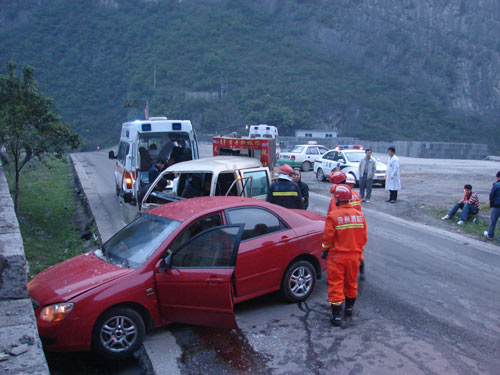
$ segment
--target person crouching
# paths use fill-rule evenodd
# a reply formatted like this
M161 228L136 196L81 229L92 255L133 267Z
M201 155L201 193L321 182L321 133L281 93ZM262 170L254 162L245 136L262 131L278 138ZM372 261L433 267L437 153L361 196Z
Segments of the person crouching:
M322 256L326 255L327 265L328 298L332 311L331 324L339 327L342 323L342 306L345 299L344 317L349 320L352 316L353 307L357 296L357 279L359 268L359 260L367 240L367 228L365 219L363 214L348 203L352 197L351 189L344 185L338 185L333 193L337 209L329 211L325 224L325 230L322 241L323 252Z

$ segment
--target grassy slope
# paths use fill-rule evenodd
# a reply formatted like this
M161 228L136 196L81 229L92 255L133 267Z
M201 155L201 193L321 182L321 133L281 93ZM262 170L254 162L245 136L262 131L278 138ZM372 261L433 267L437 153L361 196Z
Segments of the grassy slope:
M76 208L76 195L69 182L68 167L68 161L48 157L45 165L35 161L28 164L22 172L20 178L20 187L18 217L26 255L29 266L29 278L54 264L81 253L83 246L75 216ZM12 175L8 174L7 178L11 189L13 180Z

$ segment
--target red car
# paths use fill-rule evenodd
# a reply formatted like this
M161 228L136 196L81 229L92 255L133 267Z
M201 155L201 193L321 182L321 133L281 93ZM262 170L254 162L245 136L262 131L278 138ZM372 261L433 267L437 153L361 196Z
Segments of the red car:
M324 216L304 210L291 210L255 199L236 197L200 197L181 201L158 207L139 217L116 234L99 249L67 260L41 272L28 284L30 296L35 307L39 333L45 349L56 351L86 351L93 349L110 358L124 358L139 348L147 330L173 322L219 327L236 328L233 304L280 289L288 301L295 302L302 301L309 297L326 264L320 257Z

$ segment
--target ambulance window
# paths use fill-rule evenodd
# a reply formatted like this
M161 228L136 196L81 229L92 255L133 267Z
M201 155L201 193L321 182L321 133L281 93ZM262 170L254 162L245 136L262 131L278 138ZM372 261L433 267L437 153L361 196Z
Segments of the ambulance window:
M126 157L129 151L129 144L126 142L120 142L117 155L117 160L121 162L123 164L125 164Z

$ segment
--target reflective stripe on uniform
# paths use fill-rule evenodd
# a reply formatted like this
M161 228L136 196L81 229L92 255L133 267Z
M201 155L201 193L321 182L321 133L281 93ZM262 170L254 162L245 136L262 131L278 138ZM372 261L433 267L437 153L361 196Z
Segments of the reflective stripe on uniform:
M296 192L291 191L289 192L272 192L272 195L275 196L298 196L298 193Z
M349 205L353 206L360 205L360 201L351 201L353 202L349 202Z
M364 224L362 223L353 223L349 224L344 224L335 226L335 229L339 229L339 230L351 228L364 228Z

